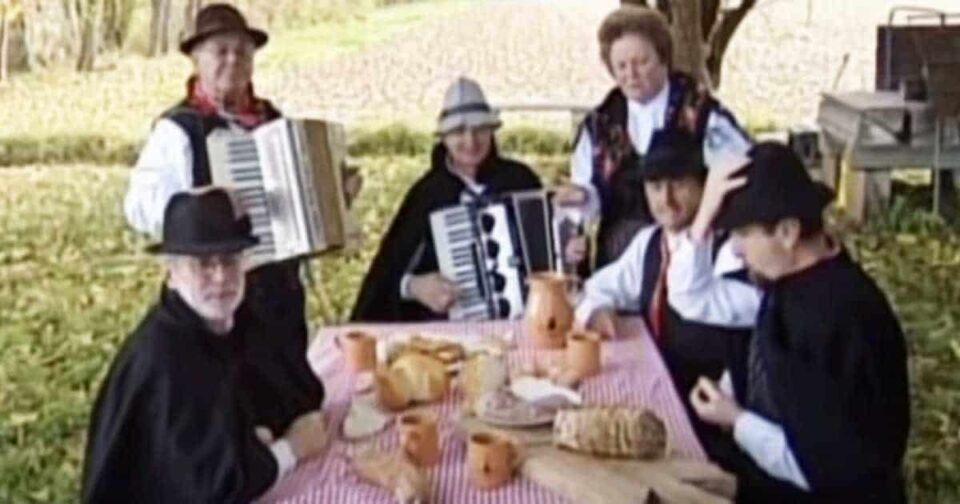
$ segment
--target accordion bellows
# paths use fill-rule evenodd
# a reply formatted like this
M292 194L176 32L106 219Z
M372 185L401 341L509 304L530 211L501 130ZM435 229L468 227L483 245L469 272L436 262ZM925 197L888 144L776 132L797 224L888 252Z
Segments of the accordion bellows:
M561 410L554 418L553 441L556 446L584 453L615 457L650 459L656 459L665 456L667 452L667 434L665 424L650 411L644 409L621 407L599 407L593 408Z

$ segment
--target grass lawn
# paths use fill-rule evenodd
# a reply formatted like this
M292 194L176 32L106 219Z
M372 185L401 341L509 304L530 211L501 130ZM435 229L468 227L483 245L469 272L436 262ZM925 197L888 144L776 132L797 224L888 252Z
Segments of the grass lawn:
M127 230L120 209L127 168L74 165L70 166L31 166L0 171L0 290L0 447L0 502L70 502L76 495L86 422L91 401L117 345L140 318L157 293L161 272L155 260L141 251L146 241ZM847 238L853 252L879 280L893 300L907 330L912 361L914 420L908 467L915 502L960 502L956 454L960 452L960 373L960 338L956 335L960 313L960 239L923 219L904 218ZM354 211L368 242L354 257L328 257L313 263L315 283L309 298L310 320L316 324L344 320L377 243L406 189L425 167L426 156L360 157L367 183ZM558 159L541 158L537 166L560 169Z

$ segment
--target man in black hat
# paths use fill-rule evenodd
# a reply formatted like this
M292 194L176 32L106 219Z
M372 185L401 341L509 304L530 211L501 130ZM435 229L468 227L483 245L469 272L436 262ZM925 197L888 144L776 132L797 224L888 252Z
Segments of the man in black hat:
M664 358L678 392L685 398L701 375L719 378L729 363L730 356L738 353L748 340L751 319L721 324L707 324L700 320L681 317L667 302L672 285L666 279L671 257L697 213L707 173L696 138L684 129L671 128L655 131L647 157L638 171L643 178L644 189L655 225L641 229L619 258L591 276L585 284L583 298L575 311L577 321L608 336L614 336L614 311L639 312L644 319ZM741 306L740 311L756 311L760 294L747 280L742 262L734 255L728 243L718 237L710 242L710 275L728 279L736 285L730 301ZM729 440L718 429L700 422L692 415L693 427L709 454L715 442L730 444Z
M164 224L164 211L172 194L213 183L206 148L207 136L217 130L250 131L282 115L271 102L256 95L253 88L254 52L268 42L267 33L249 26L241 13L233 5L213 3L202 7L179 49L193 61L194 72L187 82L185 99L158 117L131 173L124 209L128 222L136 229L157 238ZM261 265L247 274L247 304L255 318L267 328L260 337L250 342L251 352L260 356L254 361L267 381L253 394L267 398L257 408L261 423L275 433L283 432L298 415L319 407L324 391L306 361L308 329L305 317L306 296L302 281L300 259ZM357 180L353 179L352 187L358 191Z
M265 440L258 433L257 405L248 397L247 388L260 386L261 375L246 358L251 329L256 322L245 309L240 309L245 290L243 250L257 244L246 218L237 218L230 196L220 188L201 192L174 194L165 213L162 243L149 247L150 252L165 255L167 277L160 299L121 347L102 386L92 412L83 475L82 498L85 503L122 503L249 502L267 490L298 461L316 455L323 448L326 436L323 420L318 410L299 415L278 440Z
M736 161L711 171L701 208L691 231L691 241L700 242L712 228L731 230L733 244L764 292L758 312L726 310L730 318L754 317L756 325L747 351L731 365L729 378L718 385L708 378L700 380L689 398L701 419L731 431L742 452L719 462L739 474L740 502L905 502L901 467L909 429L909 403L905 345L902 331L888 301L873 281L823 229L823 211L833 197L828 188L811 180L798 157L781 143L763 143L752 148L746 166ZM695 267L691 282L676 287L705 298L723 298L726 284Z

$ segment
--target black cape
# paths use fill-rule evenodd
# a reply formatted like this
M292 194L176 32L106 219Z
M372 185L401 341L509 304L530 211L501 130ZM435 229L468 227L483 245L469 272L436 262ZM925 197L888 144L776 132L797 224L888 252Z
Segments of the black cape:
M767 289L747 359L736 367L734 381L746 384L736 392L742 404L781 425L799 465L812 489L811 493L788 492L783 486L759 484L751 502L905 502L901 465L906 448L910 419L906 350L903 332L885 296L868 276L844 251L835 257L780 280ZM748 496L755 479L747 476L741 486Z
M249 502L266 491L276 479L278 468L270 451L254 434L255 420L251 413L249 400L242 393L241 383L247 371L243 356L245 315L238 315L235 330L225 337L209 333L201 320L174 291L165 291L141 324L127 339L116 357L102 386L92 412L83 472L82 499L85 503L122 503Z
M418 274L439 271L428 217L432 211L459 203L465 184L447 169L447 151L439 142L432 151L430 170L416 182L407 193L382 242L362 285L351 316L352 321L417 321L446 318L413 301L406 301L400 298L400 283L404 273ZM498 195L514 191L538 189L542 187L539 179L527 165L498 156L495 145L491 154L477 172L477 182L486 187L485 196Z

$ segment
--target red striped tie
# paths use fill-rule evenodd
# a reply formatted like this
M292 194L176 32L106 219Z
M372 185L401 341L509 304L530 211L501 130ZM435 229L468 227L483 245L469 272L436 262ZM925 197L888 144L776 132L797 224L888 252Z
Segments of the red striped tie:
M662 342L663 334L663 327L665 318L667 302L667 274L670 257L670 253L667 243L666 233L662 232L660 242L661 258L659 271L649 309L650 328L655 341L659 344Z

